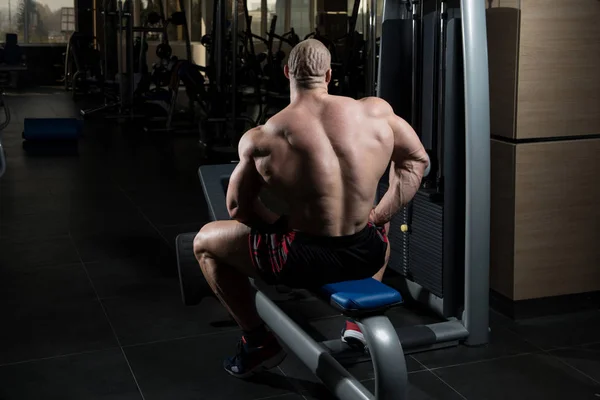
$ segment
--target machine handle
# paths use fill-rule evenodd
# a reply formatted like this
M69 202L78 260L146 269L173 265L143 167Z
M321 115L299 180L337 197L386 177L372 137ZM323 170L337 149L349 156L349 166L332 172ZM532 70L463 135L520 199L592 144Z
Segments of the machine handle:
M423 177L427 177L429 174L431 170L431 159L429 155L430 154L427 154L428 160L428 164L424 172Z

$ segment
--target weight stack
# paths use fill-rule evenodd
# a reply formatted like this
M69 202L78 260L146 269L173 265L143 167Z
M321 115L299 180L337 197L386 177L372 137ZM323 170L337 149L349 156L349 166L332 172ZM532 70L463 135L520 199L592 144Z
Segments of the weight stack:
M388 234L388 239L391 247L389 263L389 267L399 273L408 278L407 271L405 267L409 264L408 233L402 232L401 227L408 224L408 219L409 211L407 207L395 214L390 223L390 226ZM381 179L378 187L377 198L377 202L379 202L386 192L389 186L388 181L388 172Z
M424 190L420 190L413 199L411 207L411 216L409 225L408 242L408 257L403 258L402 274L420 285L438 297L443 298L444 292L444 273L443 229L444 209L442 201L435 201L435 197Z

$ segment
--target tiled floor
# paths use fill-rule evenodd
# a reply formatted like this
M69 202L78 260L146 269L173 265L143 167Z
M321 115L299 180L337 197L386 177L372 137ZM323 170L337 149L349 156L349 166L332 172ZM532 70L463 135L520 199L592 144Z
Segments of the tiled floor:
M173 247L176 234L199 229L208 216L196 175L198 155L192 138L169 139L121 132L115 124L88 126L77 157L33 157L24 155L20 137L24 117L67 117L77 112L66 95L42 89L34 94L7 97L13 111L13 121L3 135L10 170L0 182L0 381L0 399L178 399L263 399L286 400L331 398L295 356L289 356L280 368L245 382L229 377L221 368L222 358L234 351L239 332L220 305L211 299L189 309L180 302ZM408 356L410 399L600 399L600 311L560 317L543 318L516 323L491 312L492 342L483 348L460 347ZM329 339L337 336L343 319L314 298L285 303L286 310L304 320L313 333ZM372 389L374 373L368 362L350 367L350 371ZM401 309L390 314L396 324L407 318Z

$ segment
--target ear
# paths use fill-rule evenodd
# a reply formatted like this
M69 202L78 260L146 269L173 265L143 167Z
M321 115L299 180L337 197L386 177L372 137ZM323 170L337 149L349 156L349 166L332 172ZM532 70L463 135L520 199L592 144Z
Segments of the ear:
M284 74L285 76L289 81L290 77L289 72L289 68L287 64L285 65L284 66Z
M332 78L332 69L328 69L325 76L325 81L328 85L329 84Z

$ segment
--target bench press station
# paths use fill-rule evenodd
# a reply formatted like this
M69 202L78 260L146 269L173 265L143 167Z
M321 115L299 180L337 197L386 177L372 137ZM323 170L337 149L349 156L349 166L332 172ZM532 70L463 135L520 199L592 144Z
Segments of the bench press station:
M349 361L354 351L354 360L365 360L365 353L357 352L338 339L318 343L287 315L261 290L259 282L252 282L256 289L255 302L259 315L275 334L323 383L338 398L344 400L374 399L383 400L404 400L408 398L408 378L405 355L413 352L457 345L460 341L473 346L487 343L489 331L488 324L489 209L489 102L487 72L487 47L485 31L485 4L476 0L462 0L460 10L464 69L464 170L457 173L464 182L464 221L456 221L464 226L464 249L458 249L464 260L464 275L459 289L454 291L463 303L452 316L445 316L442 322L404 327L395 329L384 312L404 302L398 291L371 278L325 285L316 295L347 316L356 320L365 336L375 375L375 394L371 393L339 363L342 358ZM183 301L187 305L195 305L212 292L205 280L192 251L195 232L178 235L177 244L178 264ZM229 178L236 164L200 166L199 174L212 220L230 219L225 202ZM423 290L409 286L405 296L426 298ZM276 213L279 205L270 203L266 192L262 201ZM389 5L397 8L401 2L385 0L384 16Z

